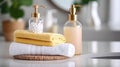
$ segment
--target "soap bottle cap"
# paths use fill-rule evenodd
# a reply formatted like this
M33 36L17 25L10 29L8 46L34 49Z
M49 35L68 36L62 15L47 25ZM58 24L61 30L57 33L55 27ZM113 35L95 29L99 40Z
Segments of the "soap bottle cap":
M45 6L41 5L42 6L36 5L34 5L34 12L32 13L32 17L37 18L41 17L40 16L40 12L39 14L38 9L40 7L45 8Z
M77 21L76 8L77 7L82 7L79 5L72 5L70 9L69 19L68 17L69 21Z

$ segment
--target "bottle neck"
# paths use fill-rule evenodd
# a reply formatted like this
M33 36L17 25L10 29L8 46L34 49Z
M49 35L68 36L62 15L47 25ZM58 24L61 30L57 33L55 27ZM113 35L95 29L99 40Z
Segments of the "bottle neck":
M73 22L77 21L77 15L75 15L69 14L68 20Z

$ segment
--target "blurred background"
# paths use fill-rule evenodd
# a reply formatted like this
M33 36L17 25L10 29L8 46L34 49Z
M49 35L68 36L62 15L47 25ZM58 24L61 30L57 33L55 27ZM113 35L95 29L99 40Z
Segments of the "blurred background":
M44 18L44 31L51 32L59 33L63 33L63 27L65 23L68 19L69 9L72 3L73 4L77 4L82 6L81 8L77 8L77 10L78 20L82 23L83 29L83 41L119 41L120 39L120 6L120 0L0 0L0 32L1 38L4 38L3 35L7 38L6 40L8 41L12 39L13 33L14 30L19 29L24 29L24 25L26 30L27 28L28 30L28 21L31 17L31 13L35 12L34 11L33 5L36 4L45 6L47 8L39 8L39 12L40 12L42 18ZM17 22L21 22L21 23L19 23ZM26 22L24 23L22 23L22 22Z
M68 21L69 8L70 8L72 4L79 5L82 7L78 8L77 6L77 11L78 21L80 21L82 25L82 37L83 41L82 46L82 54L87 54L98 53L100 56L105 54L106 55L118 56L118 59L120 55L120 0L0 0L0 54L0 67L6 67L12 65L19 65L19 62L13 61L10 60L9 51L9 47L12 40L13 42L14 36L14 31L18 29L28 29L28 23L32 13L34 12L34 5L37 4L43 7L39 7L40 16L44 19L44 32L48 32L59 33L63 34L63 28L64 24ZM100 62L96 59L91 59L96 61L95 62L90 60L90 63L85 57L85 65L93 63L94 67L98 66L96 64L100 65L101 67L101 64L110 65L104 67L120 67L120 62L116 57L116 60L108 60L108 58L106 64L105 62L104 64L105 60L100 60ZM51 65L50 64L45 62L41 64ZM31 63L27 65L31 67ZM78 62L81 58L80 56L80 59L77 58ZM108 53L113 53L113 54L106 54ZM114 54L114 53L119 52L117 53L119 54ZM75 59L75 63L76 65L76 61ZM21 66L21 62L20 60L20 64ZM70 60L69 60L70 62L72 61Z

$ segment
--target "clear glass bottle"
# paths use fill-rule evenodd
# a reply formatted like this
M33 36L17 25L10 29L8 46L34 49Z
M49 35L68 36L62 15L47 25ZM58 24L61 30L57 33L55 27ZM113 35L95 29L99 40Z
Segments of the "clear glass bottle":
M77 22L77 17L76 13L75 15L76 11L75 5L72 5L70 10L69 19L65 24L64 27L64 35L68 43L72 43L75 47L75 54L78 55L82 53L82 26L80 22L78 20Z
M29 19L29 31L36 33L42 33L43 31L43 19L39 18L38 19L34 18L30 18L32 19Z
M43 31L43 22L44 22L42 18L40 17L40 13L38 11L38 7L40 6L36 5L34 6L35 10L35 11L36 12L32 13L32 18L29 19L29 31L36 33L42 33Z

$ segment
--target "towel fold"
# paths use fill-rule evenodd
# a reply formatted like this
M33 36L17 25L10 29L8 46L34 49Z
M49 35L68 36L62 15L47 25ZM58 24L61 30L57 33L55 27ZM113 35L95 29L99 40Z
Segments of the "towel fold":
M36 54L49 55L60 55L68 57L70 57L74 56L75 52L75 47L71 44L67 43L61 44L58 45L53 47L45 46L37 46L29 44L25 44L13 42L13 44L12 42L9 48L9 51L10 55L15 56L13 55L27 54Z
M65 42L57 41L59 42L46 41L35 40L22 38L14 38L15 42L27 44L30 44L38 46L54 46L58 45L62 43L63 43Z

